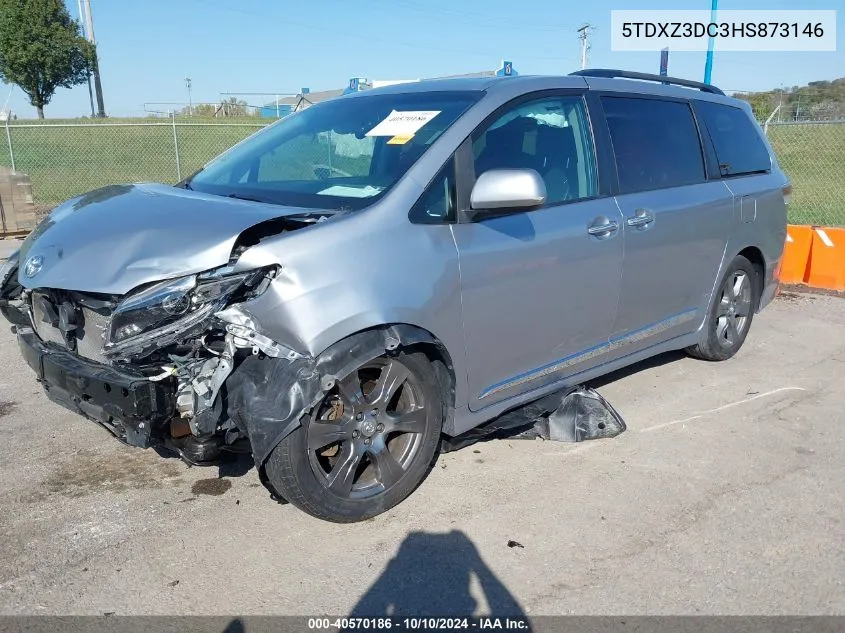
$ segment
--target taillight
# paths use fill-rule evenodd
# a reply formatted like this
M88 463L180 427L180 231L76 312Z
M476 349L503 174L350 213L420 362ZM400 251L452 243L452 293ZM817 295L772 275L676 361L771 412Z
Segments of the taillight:
M784 186L782 190L784 203L788 206L790 203L793 189L791 183Z

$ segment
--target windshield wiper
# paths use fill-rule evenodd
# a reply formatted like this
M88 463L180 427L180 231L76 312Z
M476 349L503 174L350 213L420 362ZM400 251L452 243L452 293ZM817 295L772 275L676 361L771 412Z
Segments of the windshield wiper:
M183 180L181 183L177 183L177 186L181 186L187 190L193 191L193 187L190 186L190 183L196 175L203 171L205 167L202 167L196 171L192 174Z
M279 204L270 200L234 193L228 193L227 197L241 200L261 203L272 204Z

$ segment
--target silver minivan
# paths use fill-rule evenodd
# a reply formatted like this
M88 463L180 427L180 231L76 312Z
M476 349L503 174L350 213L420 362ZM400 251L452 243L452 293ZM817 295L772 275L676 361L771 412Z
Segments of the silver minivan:
M531 401L668 350L683 349L704 360L728 360L742 346L756 312L773 300L785 236L789 185L748 106L707 84L621 71L593 70L567 76L454 79L405 84L357 93L319 104L271 125L228 151L176 186L152 184L114 185L58 205L2 268L0 308L15 327L21 351L52 400L99 423L130 446L167 448L193 463L213 463L223 450L251 452L262 481L273 493L317 517L336 522L360 521L397 505L421 483L433 464L442 436L457 436Z

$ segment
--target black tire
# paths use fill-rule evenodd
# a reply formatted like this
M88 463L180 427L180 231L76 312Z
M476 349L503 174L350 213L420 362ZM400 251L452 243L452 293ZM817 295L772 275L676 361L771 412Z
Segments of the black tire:
M423 353L412 353L380 357L339 380L318 406L305 419L302 426L288 436L273 450L266 463L265 473L272 485L283 497L302 510L318 518L339 523L362 521L391 509L409 496L429 473L436 457L444 417L443 400L434 367Z
M709 361L720 361L729 359L737 353L742 346L749 331L759 302L760 292L760 280L758 272L750 261L742 256L736 256L728 267L715 292L703 330L703 340L696 345L686 349L687 353L696 358Z

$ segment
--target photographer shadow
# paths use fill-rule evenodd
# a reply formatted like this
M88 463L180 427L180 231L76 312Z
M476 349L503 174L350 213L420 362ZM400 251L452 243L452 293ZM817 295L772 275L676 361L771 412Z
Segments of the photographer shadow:
M461 530L447 533L413 532L407 536L381 575L352 610L351 617L377 617L381 616L402 617L460 617L483 616L525 618L525 614L515 598L483 561L472 541ZM483 596L485 606L470 591L474 579L476 596Z

